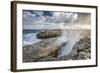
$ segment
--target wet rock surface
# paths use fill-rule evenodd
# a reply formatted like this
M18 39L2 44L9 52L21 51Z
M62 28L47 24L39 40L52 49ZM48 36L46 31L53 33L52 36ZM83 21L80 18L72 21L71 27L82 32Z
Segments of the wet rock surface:
M23 52L23 62L28 62L43 61L54 61L67 60L71 60L69 59L74 60L79 60L90 59L91 57L91 51L90 47L91 49L90 44L90 38L86 38L82 39L77 43L75 45L72 52L68 55L67 56L63 56L59 58L58 57L57 58L59 49L65 45L65 43L61 44L53 45L48 48L48 47L52 42L56 40L57 39L52 38L54 39L50 39L36 43L36 44L26 46L22 49L24 49Z
M36 43L32 45L24 46L23 49L23 62L34 62L40 60L51 60L53 58L57 57L58 53L58 50L62 48L61 47L65 45L65 41L64 43L57 43L57 41L55 45L55 42L57 38L51 38L49 39L45 39L42 41ZM50 56L51 56L51 57L50 58Z
M53 38L61 35L61 30L56 30L58 29L54 30L49 30L41 32L40 32L36 35L38 39L48 38L52 38L53 36Z
M42 39L42 41L36 43L31 45L24 46L23 49L23 62L36 62L41 61L39 62L46 61L54 61L69 60L79 60L90 59L91 57L91 41L90 37L81 38L74 46L72 51L71 51L69 55L61 56L63 57L58 57L59 54L58 53L61 49L63 47L69 42L65 41L67 42L57 42L57 40L61 34L61 33L60 29L59 31L47 31L41 32L37 34L37 38Z
M79 39L81 40L77 43L76 44L73 49L77 49L73 52L72 59L73 60L79 60L90 59L91 57L91 41L89 37L85 37L87 38Z

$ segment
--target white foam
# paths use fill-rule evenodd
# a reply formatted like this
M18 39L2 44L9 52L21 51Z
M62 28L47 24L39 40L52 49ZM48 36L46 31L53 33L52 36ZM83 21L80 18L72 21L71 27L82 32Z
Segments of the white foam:
M64 56L67 55L72 51L73 47L77 41L78 42L80 40L80 36L78 32L79 31L69 31L68 33L67 31L68 37L68 43L62 48L60 53L58 57Z
M38 33L29 33L31 34L27 34L23 35L23 46L28 45L34 44L35 43L41 41L41 40L36 38L36 34Z

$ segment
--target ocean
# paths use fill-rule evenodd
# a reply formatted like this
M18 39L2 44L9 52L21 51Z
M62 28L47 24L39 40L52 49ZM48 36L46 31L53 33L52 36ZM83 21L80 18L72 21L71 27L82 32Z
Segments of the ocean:
M22 43L23 41L22 45L24 46L33 44L42 40L38 39L37 40L36 34L41 31L44 31L39 29L34 29L32 30L23 30L23 38Z

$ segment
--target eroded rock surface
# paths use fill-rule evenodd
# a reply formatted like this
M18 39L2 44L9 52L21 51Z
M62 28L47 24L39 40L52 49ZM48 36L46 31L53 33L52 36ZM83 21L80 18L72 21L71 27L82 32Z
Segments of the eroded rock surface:
M32 62L37 61L42 58L44 58L50 56L56 57L59 49L61 49L61 47L65 45L65 42L61 43L57 42L59 43L56 42L57 38L49 38L51 39L46 39L42 41L36 43L32 45L24 46L23 49L23 62ZM52 58L47 58L50 59ZM45 60L46 60L46 59L45 58Z
M44 38L47 39L45 38L50 38L54 37L52 38L57 37L61 35L61 30L55 29L57 30L49 30L41 32L40 32L36 35L38 39L40 39Z

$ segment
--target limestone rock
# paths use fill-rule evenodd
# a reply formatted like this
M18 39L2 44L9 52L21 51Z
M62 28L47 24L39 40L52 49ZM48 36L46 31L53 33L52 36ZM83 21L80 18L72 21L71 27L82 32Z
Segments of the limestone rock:
M23 62L34 62L40 60L38 59L42 59L43 61L43 59L47 60L50 59L50 56L55 57L56 57L59 49L61 49L61 47L65 45L65 41L64 43L57 43L56 40L58 38L49 38L51 39L46 39L42 41L36 43L32 45L24 46L23 49ZM49 55L49 59L48 57ZM45 57L46 57L46 58L45 59Z
M56 37L61 35L61 30L56 30L58 29L54 30L49 30L40 32L36 35L38 39L49 38Z

